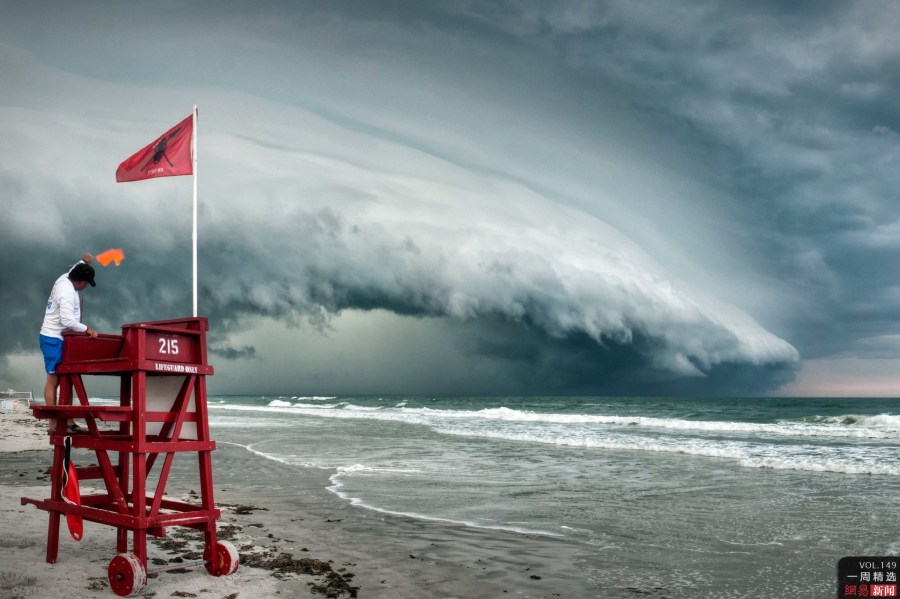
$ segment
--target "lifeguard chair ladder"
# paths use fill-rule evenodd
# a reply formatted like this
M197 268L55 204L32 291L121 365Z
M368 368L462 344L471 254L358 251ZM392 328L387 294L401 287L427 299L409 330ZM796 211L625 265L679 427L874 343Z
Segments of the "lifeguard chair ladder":
M190 318L123 325L121 335L101 335L95 338L80 334L67 334L59 367L60 393L57 406L31 405L35 417L56 420L56 432L49 436L54 449L49 500L21 499L22 505L31 504L49 512L46 562L53 564L57 560L61 515L117 527L117 554L107 567L111 589L120 596L136 595L145 585L147 577L147 535L165 536L167 527L183 526L204 531L205 546L202 564L216 577L236 572L239 556L231 543L216 540L216 524L221 512L214 506L211 455L216 446L209 433L205 377L214 373L207 361L206 333L209 324L205 317ZM62 477L68 436L74 449L93 450L98 465L75 468L79 481L102 479L106 492L82 495L80 506L66 501L63 495ZM164 497L174 455L193 451L198 457L200 505ZM82 375L120 376L120 405L91 405ZM82 417L88 426L86 432L66 432L67 420ZM148 477L159 466L155 490L148 489ZM111 429L98 427L98 421L115 423ZM128 532L132 532L132 552L128 552Z

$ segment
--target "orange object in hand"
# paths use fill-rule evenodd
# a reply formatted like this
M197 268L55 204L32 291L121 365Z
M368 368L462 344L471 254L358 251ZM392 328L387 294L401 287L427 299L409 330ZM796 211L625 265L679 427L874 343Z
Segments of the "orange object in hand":
M120 248L111 248L97 255L96 260L101 263L104 267L108 266L110 262L114 262L116 266L119 266L122 261L125 257L124 251Z

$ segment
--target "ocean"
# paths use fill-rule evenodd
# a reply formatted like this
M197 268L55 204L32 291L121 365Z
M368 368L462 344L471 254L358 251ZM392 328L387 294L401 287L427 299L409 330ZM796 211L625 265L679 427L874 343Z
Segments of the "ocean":
M220 448L215 457L217 482L228 461L239 460L272 488L291 491L292 479L319 480L323 496L396 540L410 534L409 543L429 539L435 558L476 561L483 553L497 573L535 563L535 579L558 581L561 597L623 597L820 598L836 596L838 559L847 556L895 556L900 554L898 511L900 496L900 403L891 399L506 397L392 397L210 396L210 425Z

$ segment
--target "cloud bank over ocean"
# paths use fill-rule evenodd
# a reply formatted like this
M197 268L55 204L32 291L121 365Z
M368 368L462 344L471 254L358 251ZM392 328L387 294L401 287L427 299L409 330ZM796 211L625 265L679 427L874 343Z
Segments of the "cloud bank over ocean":
M788 367L799 358L793 346L767 331L745 313L673 280L654 260L614 227L577 209L564 207L518 182L490 174L477 174L407 148L377 148L375 156L391 155L392 165L379 157L362 166L351 154L340 160L296 150L292 164L307 164L306 180L329 195L338 194L349 180L366 194L346 190L348 208L329 198L300 192L300 199L258 203L255 218L242 214L242 228L261 232L272 227L269 214L280 214L275 230L262 245L240 238L239 247L256 249L249 262L261 266L258 272L227 280L213 297L225 315L231 311L282 316L298 309L310 313L334 313L344 309L381 309L407 315L441 317L462 321L504 322L560 342L584 337L607 349L626 347L644 360L646 368L674 376L702 377L717 366ZM239 226L234 222L220 225L223 234ZM226 280L225 271L213 275L213 280ZM267 155L261 147L253 153Z

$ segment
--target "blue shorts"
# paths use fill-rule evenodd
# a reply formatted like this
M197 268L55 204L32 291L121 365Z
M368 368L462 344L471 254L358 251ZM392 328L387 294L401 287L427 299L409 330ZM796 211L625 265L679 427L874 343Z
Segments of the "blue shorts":
M60 363L62 358L63 340L57 338L39 335L41 351L43 355L46 370L47 374L55 374L56 368Z

